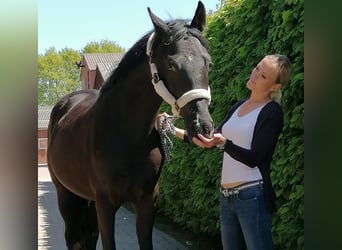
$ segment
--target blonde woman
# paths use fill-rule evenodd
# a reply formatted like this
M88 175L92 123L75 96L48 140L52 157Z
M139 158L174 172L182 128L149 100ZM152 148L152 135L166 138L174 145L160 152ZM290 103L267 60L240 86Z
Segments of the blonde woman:
M273 248L271 231L272 219L272 213L276 210L275 203L275 195L270 176L270 166L278 138L283 128L283 112L280 105L281 89L290 79L291 71L291 63L285 55L273 54L264 57L253 70L245 86L251 91L248 99L239 101L231 107L222 123L218 126L212 138L208 139L199 134L197 138L193 138L193 143L200 147L207 148L219 147L224 150L221 176L220 199L221 233L223 250L268 250ZM185 141L189 141L185 130L175 128L176 136Z

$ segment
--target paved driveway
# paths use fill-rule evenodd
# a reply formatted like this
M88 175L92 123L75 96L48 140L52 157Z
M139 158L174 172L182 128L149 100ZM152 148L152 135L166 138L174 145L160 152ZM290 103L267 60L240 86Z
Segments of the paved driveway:
M55 189L51 180L46 166L38 166L38 250L59 250L66 249L64 238L64 224L58 210L56 194ZM119 250L139 250L135 230L135 214L122 207L118 211L116 215L115 235L116 241L116 248ZM173 238L154 227L153 234L153 242L155 250L187 250L188 248L177 241ZM100 238L97 245L97 249L102 249Z

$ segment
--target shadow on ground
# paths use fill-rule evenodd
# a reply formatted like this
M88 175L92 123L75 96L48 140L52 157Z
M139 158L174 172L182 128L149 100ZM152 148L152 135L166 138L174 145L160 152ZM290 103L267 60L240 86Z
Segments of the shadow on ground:
M157 213L154 226L161 231L171 236L184 245L190 250L222 250L221 240L220 236L211 236L207 234L196 234L188 230L184 230L179 225L175 223L168 217L164 215L157 211ZM131 204L126 204L123 206L133 213L135 212Z
M44 249L55 250L66 249L64 238L64 225L58 209L55 188L51 181L38 181L38 197L39 227L39 232L38 249ZM159 250L220 250L222 249L219 237L212 237L205 235L194 234L188 231L182 230L181 227L172 222L169 218L158 213L156 218L155 225L153 232L153 239L154 249ZM116 217L115 234L117 249L122 250L131 250L138 249L137 237L135 231L135 213L130 204L126 204L118 210ZM96 249L101 249L101 241L100 237Z

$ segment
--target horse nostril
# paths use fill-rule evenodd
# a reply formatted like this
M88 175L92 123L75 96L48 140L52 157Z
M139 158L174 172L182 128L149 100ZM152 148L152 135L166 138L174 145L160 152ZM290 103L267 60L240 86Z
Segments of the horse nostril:
M201 134L206 137L209 138L211 137L212 127L212 126L203 125L202 128Z
M201 124L197 123L193 126L195 134L200 134L208 138L211 138L213 126L211 125L205 124Z
M213 132L214 124L212 119L206 120L202 120L199 118L195 120L193 120L193 124L192 126L193 132L195 135L200 134L208 138L211 138L213 134Z
M201 134L202 128L201 130L201 125L200 124L196 122L193 126L193 129L196 134Z

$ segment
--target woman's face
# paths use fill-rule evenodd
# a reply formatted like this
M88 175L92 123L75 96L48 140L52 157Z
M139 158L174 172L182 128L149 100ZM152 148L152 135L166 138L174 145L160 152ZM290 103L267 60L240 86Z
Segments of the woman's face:
M270 57L264 57L253 70L248 81L246 85L248 89L252 91L265 94L269 94L271 91L275 91L281 87L281 84L276 82L278 75L277 69L276 66L276 62Z

